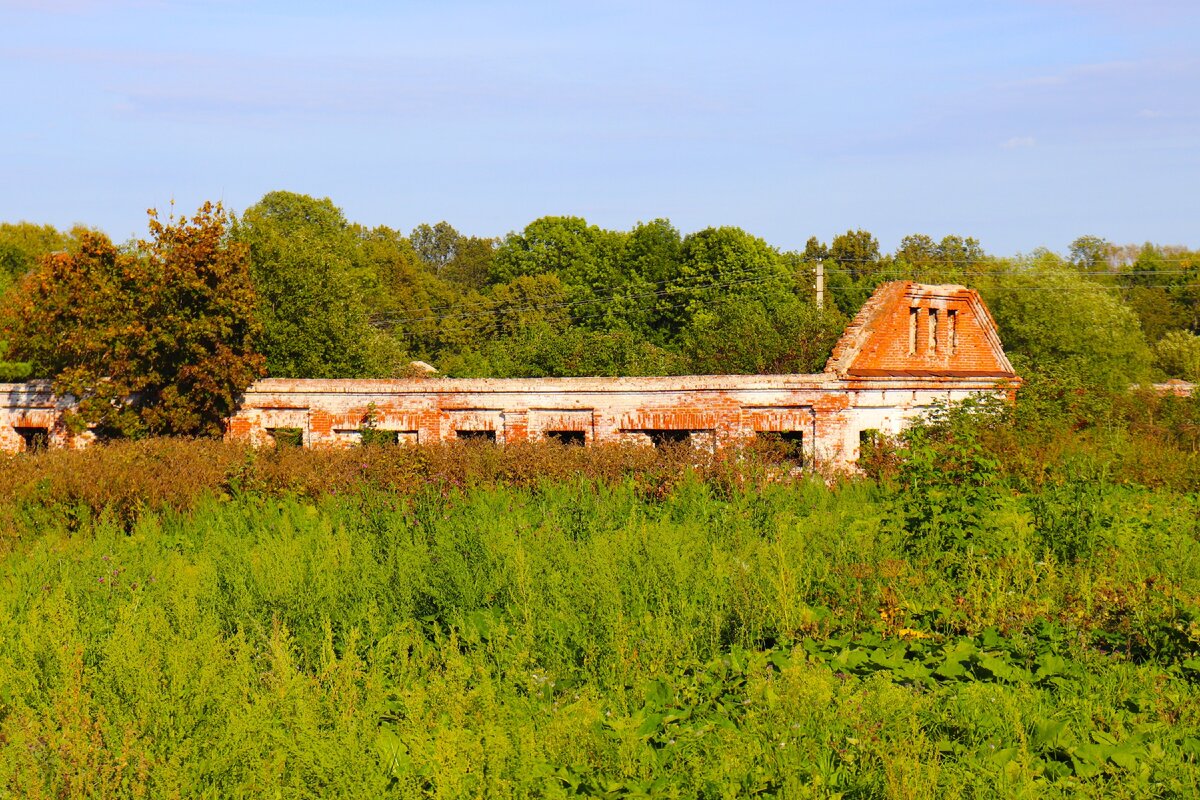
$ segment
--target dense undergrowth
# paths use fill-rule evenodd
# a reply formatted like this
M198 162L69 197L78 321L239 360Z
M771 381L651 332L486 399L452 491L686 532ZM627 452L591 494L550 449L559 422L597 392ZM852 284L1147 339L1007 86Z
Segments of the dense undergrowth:
M0 470L4 538L0 571L0 794L27 797L566 797L1191 797L1200 794L1200 516L1192 403L1155 399L1109 407L1110 425L1036 427L1007 407L948 411L870 456L868 480L795 475L763 454L544 447L365 448L351 452L261 451L208 442L143 442L9 459Z

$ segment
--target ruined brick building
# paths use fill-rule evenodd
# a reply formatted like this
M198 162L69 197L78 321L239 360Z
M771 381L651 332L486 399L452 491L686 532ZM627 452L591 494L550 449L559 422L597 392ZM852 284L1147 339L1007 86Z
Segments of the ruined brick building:
M992 318L976 292L961 286L891 282L878 288L841 337L822 374L786 375L515 379L312 380L274 378L258 381L246 390L238 412L227 422L227 438L265 444L280 436L293 437L307 446L346 446L360 442L364 434L415 443L484 438L499 443L554 438L568 443L689 441L702 446L722 446L766 434L786 441L811 462L838 466L854 462L865 431L898 432L906 422L939 401L958 401L976 394L1010 390L1017 378L1003 351ZM67 404L38 383L0 386L0 449L21 450L44 443L66 446L78 445L62 428L59 417Z

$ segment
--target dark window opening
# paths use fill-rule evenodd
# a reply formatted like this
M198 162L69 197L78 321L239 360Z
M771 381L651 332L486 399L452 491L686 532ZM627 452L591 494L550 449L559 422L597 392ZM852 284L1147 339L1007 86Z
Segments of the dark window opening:
M653 445L657 448L674 445L685 445L690 443L692 431L687 430L647 430L641 431L649 437Z
M14 430L22 439L24 443L24 450L27 452L39 452L47 449L49 445L49 429L44 427L16 427Z
M875 451L881 442L883 437L881 432L877 429L864 429L859 432L859 443L860 455L866 455Z
M395 430L384 430L372 428L363 428L360 432L360 443L364 446L377 446L396 445L399 441L399 432Z
M564 445L581 446L585 445L586 437L584 431L545 431L545 438L556 441Z
M457 439L465 441L496 443L496 432L491 430L456 430L455 435Z
M273 440L277 448L291 448L303 446L303 429L298 427L280 427L278 428L268 428L267 433Z
M765 431L757 433L757 439L770 454L782 460L790 461L802 464L804 459L803 446L803 431Z

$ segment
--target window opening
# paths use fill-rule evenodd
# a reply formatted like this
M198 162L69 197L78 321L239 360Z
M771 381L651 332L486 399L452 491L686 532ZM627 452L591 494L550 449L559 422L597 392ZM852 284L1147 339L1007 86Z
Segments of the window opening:
M947 316L948 330L949 350L951 355L955 354L957 347L957 318L958 314L957 310L947 310Z
M580 446L584 446L586 441L585 431L546 431L544 435L549 440L553 440L563 445Z
M885 435L878 429L865 429L859 431L859 456L860 462L870 462L879 452L881 447L885 441Z
M492 430L455 430L456 439L466 441L496 443L496 432Z
M49 445L49 429L45 427L15 427L14 430L23 439L25 452L38 452L46 450Z
M281 449L285 448L302 447L304 442L303 439L303 429L296 427L281 427L277 428L268 428L267 433L273 440L276 447Z
M763 431L757 433L756 437L758 441L764 445L769 455L776 456L781 460L802 464L804 460L803 445L804 438L802 431Z
M917 349L918 319L919 315L919 308L911 306L909 320L909 355L916 355Z
M648 436L653 444L657 448L673 445L689 444L691 439L691 431L673 429L669 430L661 429L640 431Z
M360 443L365 446L385 446L398 444L399 440L399 431L393 430L387 430L372 428L363 428L360 432Z
M936 353L938 350L938 334L939 312L937 309L930 309L928 317L929 334L927 350L931 353Z

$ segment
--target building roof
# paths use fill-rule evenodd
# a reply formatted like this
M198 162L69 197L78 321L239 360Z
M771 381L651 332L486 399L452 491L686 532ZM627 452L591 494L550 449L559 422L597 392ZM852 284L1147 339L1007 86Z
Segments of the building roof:
M825 371L841 378L868 377L971 377L1016 378L1015 371L1003 351L995 323L976 291L959 285L931 285L897 280L880 286L857 314L835 347Z

